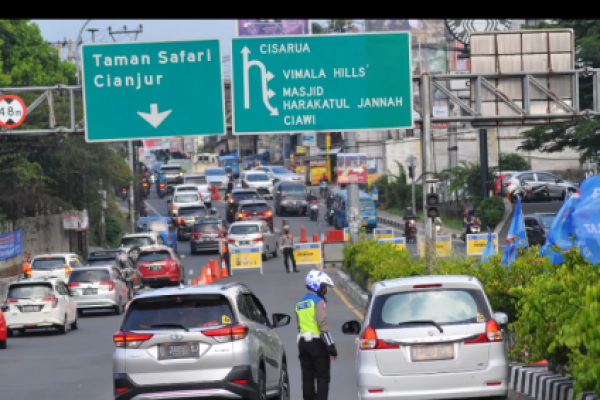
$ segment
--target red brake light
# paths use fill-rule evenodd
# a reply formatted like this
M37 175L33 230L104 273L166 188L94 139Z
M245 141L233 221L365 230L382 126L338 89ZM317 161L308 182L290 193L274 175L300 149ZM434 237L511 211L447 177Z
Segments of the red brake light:
M196 238L201 237L201 233L192 233L191 237L194 238Z
M118 332L113 335L113 340L116 347L123 348L138 348L143 342L148 340L153 337L153 334L140 334L125 332Z
M217 342L225 342L239 340L244 339L248 332L248 328L244 325L239 324L231 326L227 326L220 328L203 330L202 333L206 336L214 338Z
M368 326L363 333L360 339L359 345L361 350L382 349L398 349L400 345L390 345L386 343L382 340L378 338L375 329L369 326Z
M228 242L231 243L235 243L235 239L228 239Z
M70 283L69 282L68 287L78 287L81 285L78 283Z
M171 207L172 210L176 210L176 206L173 204Z
M499 386L503 383L501 382L489 382L488 381L487 386Z
M12 303L17 303L20 301L17 299L6 299L5 302L5 304Z
M246 380L232 380L231 383L242 385L246 385L248 381Z
M368 389L368 392L371 393L382 393L383 391L383 389Z
M130 389L131 388L123 387L118 387L117 389L116 387L116 392L119 393L123 393Z
M486 332L481 334L480 336L475 339L463 342L466 344L489 343L494 342L500 342L503 340L501 331L497 323L494 319L489 319L486 324Z
M255 242L261 242L263 241L263 237L262 236L257 238L256 238L251 241Z
M52 308L56 308L58 304L58 299L55 297L47 297L49 298L44 298L40 301L48 302L52 302Z
M125 192L126 192L126 188L123 188L122 191Z
M442 287L442 285L440 284L426 284L424 285L414 285L413 287L414 289L431 288L438 287Z
M99 285L105 286L109 286L109 291L113 291L114 289L114 282L112 281L103 281L102 283L101 281Z

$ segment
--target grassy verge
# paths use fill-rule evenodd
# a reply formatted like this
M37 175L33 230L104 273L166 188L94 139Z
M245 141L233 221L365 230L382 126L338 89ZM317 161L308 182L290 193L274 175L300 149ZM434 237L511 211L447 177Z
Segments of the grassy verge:
M458 219L448 218L442 215L441 218L443 225L447 227L458 231L462 231L463 227L463 223L462 219ZM387 209L383 209L384 211L403 217L405 213L405 209L392 208ZM417 217L419 221L423 221L423 215L422 211L417 210Z

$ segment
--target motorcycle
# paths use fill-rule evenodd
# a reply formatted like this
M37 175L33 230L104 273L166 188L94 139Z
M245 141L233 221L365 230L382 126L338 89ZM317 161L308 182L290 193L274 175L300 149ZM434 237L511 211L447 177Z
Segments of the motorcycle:
M325 181L321 181L320 184L320 194L322 198L326 198L327 196L327 182Z
M520 197L521 200L534 200L539 199L548 201L551 200L549 188L547 183L538 184L536 185L528 184L521 180L521 190L514 193L515 197Z
M318 218L318 208L319 210L318 204L318 200L311 200L309 204L309 214L310 218L312 221L316 221Z
M123 187L121 193L121 199L125 201L127 198L127 188L125 187Z
M461 236L463 241L466 242L466 235L473 234L477 234L481 233L481 228L479 224L477 223L471 222L467 227L467 231L465 235L464 232Z
M149 182L143 182L142 185L142 189L141 194L143 199L147 198L150 192Z
M416 220L406 220L407 227L406 225L405 227L406 230L405 233L407 243L414 242L416 242L417 229L416 226Z
M167 193L166 184L161 182L158 186L158 194L159 198L163 198Z

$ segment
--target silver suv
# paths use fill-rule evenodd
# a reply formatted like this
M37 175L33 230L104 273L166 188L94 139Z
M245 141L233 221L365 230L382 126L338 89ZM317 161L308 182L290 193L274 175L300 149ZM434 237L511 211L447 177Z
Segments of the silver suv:
M226 285L186 286L159 289L145 292L134 298L129 305L118 332L113 337L116 348L113 358L114 397L120 400L160 398L176 399L205 397L229 399L236 398L261 400L273 396L289 400L289 382L285 349L274 329L290 324L290 315L273 313L271 321L259 299L242 283L231 283Z
M378 282L373 287L364 322L350 321L343 324L342 331L346 334L359 334L357 354L358 390L360 399L405 399L415 400L471 398L476 399L508 399L508 366L507 353L501 328L506 326L508 319L505 313L494 313L479 280L470 276L444 276L440 275L397 279Z

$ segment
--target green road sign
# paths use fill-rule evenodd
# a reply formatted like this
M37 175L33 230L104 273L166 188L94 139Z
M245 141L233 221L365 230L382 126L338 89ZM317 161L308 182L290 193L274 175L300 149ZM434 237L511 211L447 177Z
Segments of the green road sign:
M306 35L232 38L232 50L233 134L254 134L311 131L333 131L379 129L413 128L413 113L410 32L395 32L389 33L349 34L314 36Z
M86 141L91 142L113 141L159 137L226 134L220 40L215 39L151 42L101 43L82 45L83 89Z

